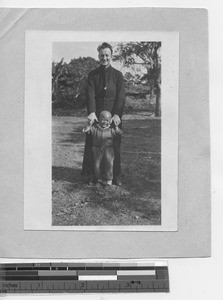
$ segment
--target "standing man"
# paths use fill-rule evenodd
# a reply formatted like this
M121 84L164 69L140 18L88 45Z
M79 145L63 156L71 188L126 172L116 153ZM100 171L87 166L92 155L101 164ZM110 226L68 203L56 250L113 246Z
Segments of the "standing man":
M97 49L100 62L100 67L90 72L88 77L87 94L87 101L88 119L91 124L98 120L100 113L105 110L110 112L112 115L112 119L114 126L122 127L121 121L125 100L124 81L122 73L111 66L111 60L113 52L112 46L107 43L102 43ZM92 177L94 174L93 162L92 141L91 135L87 135L86 138L82 174ZM113 184L117 185L121 185L120 179L121 171L121 158L120 154L121 140L121 136L119 135L114 138L114 144L113 144L115 156L113 170Z

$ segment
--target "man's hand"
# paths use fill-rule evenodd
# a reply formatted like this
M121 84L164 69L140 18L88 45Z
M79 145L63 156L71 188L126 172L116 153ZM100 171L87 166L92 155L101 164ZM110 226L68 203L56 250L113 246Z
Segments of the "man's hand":
M89 114L88 117L87 117L90 123L91 126L94 122L94 121L98 121L96 114L93 112Z
M121 120L119 116L115 114L112 119L113 123L114 121L115 126L118 126L121 122Z

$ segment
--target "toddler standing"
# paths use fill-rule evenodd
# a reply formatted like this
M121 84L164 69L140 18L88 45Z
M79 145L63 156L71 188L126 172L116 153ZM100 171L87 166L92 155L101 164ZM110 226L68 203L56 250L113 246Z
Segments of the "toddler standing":
M113 139L115 135L122 133L121 129L116 125L115 129L111 127L112 119L111 113L107 111L101 111L99 118L99 123L91 125L90 124L82 131L88 134L92 133L93 143L94 165L95 184L98 182L110 186L112 185L113 173L114 151L113 146Z

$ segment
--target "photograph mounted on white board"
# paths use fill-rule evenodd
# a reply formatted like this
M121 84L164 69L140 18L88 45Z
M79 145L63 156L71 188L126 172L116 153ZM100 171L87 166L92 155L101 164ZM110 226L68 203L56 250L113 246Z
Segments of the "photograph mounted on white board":
M92 42L53 42L52 47L52 226L118 226L161 225L161 145L162 85L161 81L162 59L162 41L136 41L114 42L110 41Z
M179 36L177 32L45 32L26 32L26 95L25 120L25 228L36 230L52 230L159 231L177 231L178 155L178 90L179 68Z

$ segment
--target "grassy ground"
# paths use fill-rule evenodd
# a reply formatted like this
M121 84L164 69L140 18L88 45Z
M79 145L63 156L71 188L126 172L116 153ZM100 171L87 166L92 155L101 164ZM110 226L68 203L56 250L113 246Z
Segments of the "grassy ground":
M86 125L86 118L81 111L77 111L76 116L53 116L53 158L52 181L53 179L52 200L53 207L52 216L52 225L61 226L128 225L157 225L161 224L161 123L160 119L152 117L149 112L142 111L127 113L123 117L122 156L122 187L112 186L106 189L101 186L97 187L91 187L84 182L81 173L85 137L82 132L82 128Z

